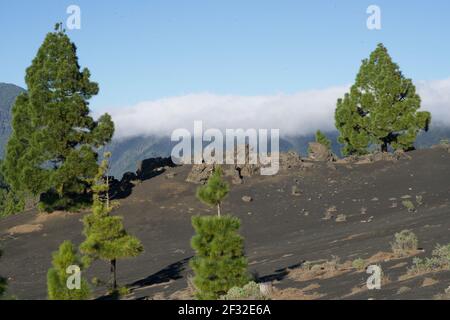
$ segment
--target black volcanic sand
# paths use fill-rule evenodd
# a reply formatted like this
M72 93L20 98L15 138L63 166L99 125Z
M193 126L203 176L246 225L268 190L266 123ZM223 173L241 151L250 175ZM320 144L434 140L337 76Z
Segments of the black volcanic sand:
M380 290L362 290L369 275L352 269L328 278L309 279L302 282L292 280L287 274L289 269L301 265L304 261L329 260L335 255L343 262L361 257L366 259L380 252L388 252L395 233L405 229L413 230L419 239L419 245L423 250L418 257L430 256L436 244L450 244L450 154L441 148L410 152L411 160L355 165L316 163L314 167L302 171L291 169L270 177L257 176L247 179L244 184L233 187L222 207L242 219L242 229L251 271L265 281L273 281L276 288L304 288L312 284L316 287L309 293L320 294L322 299L430 299L450 286L450 272L444 271L417 276L400 282L399 277L405 274L414 257L378 262L388 280ZM130 196L120 201L120 207L113 212L123 216L128 231L141 239L146 252L135 259L120 260L118 264L118 282L131 288L130 299L163 297L167 298L173 293L187 287L187 277L192 274L188 261L193 254L189 242L194 232L189 221L193 214L215 214L214 210L205 206L195 198L196 185L185 182L190 166L172 168L160 175L135 186ZM5 254L0 261L0 275L9 278L9 294L19 299L46 299L46 273L51 264L51 255L63 240L71 240L78 245L83 240L81 219L84 213L37 215L34 211L0 220L0 241ZM109 268L106 262L96 262L88 272L88 276L107 280ZM423 203L414 214L409 212L401 204L403 196L411 196L414 203L417 195L423 196ZM326 209L336 206L336 214L346 214L347 221L324 220ZM95 291L99 298L106 292L105 287L98 287ZM302 194L296 197L291 191L295 184ZM244 195L252 196L253 201L248 203L241 200ZM167 178L167 172L176 174L174 178ZM430 285L423 286L425 278Z

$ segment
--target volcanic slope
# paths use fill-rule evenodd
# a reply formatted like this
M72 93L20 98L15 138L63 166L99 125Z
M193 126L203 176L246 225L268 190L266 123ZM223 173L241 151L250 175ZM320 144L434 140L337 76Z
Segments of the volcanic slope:
M450 284L450 271L438 269L420 273L408 273L414 257L430 257L436 244L450 244L450 153L445 147L409 152L405 158L397 161L381 161L365 164L308 162L301 168L283 170L274 177L255 176L245 179L243 184L231 186L231 191L223 205L223 210L240 218L251 272L262 282L273 282L273 299L431 299L443 294ZM141 239L146 252L135 259L121 260L118 264L118 282L130 288L127 299L182 299L191 297L189 260L193 254L190 244L193 231L190 221L192 214L215 214L214 210L200 203L195 197L196 185L185 181L190 171L190 165L168 169L153 178L137 183L128 195L122 199L114 214L122 215L128 231ZM51 264L51 255L65 239L78 244L83 240L81 219L85 213L67 213L61 212L45 215L31 211L0 220L0 241L5 254L0 261L0 275L9 278L9 293L19 299L46 299L46 273ZM391 245L395 234L406 229L415 232L419 241L419 250L400 256L392 254ZM383 271L381 290L367 290L366 281L369 276L363 269L371 264L379 265ZM105 262L95 262L86 276L107 280L109 268ZM107 290L101 285L95 288L96 295L101 298ZM358 259L361 265L358 269L353 261ZM244 196L251 197L252 201L242 201Z

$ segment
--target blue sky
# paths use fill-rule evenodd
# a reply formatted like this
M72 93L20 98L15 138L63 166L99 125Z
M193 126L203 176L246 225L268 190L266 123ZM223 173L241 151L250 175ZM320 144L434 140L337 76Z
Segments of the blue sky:
M371 1L358 0L276 1L251 0L241 1L229 0L213 1L199 0L181 1L103 0L75 1L48 0L32 1L18 0L12 1L0 0L0 81L24 86L24 70L30 63L47 32L52 30L55 22L67 20L66 8L72 4L80 5L82 13L82 29L67 32L79 48L80 65L91 70L93 80L99 82L101 92L92 102L93 109L99 108L129 106L145 101L194 93L208 92L220 95L270 95L280 93L290 94L304 90L319 89L349 84L353 81L361 60L369 55L378 42L383 42L406 75L416 80L432 80L445 79L450 76L450 42L448 36L450 29L450 0L421 1L417 0ZM382 15L382 30L372 31L366 28L367 7L372 4L379 5Z

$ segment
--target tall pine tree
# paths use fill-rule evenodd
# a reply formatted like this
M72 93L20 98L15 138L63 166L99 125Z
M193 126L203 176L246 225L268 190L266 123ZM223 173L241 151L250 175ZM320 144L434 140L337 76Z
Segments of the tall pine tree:
M129 257L135 257L143 252L143 247L140 241L135 237L128 235L123 225L123 221L122 217L109 215L112 210L109 198L108 169L108 160L111 156L110 153L106 153L95 178L92 187L94 193L93 200L92 213L84 217L84 234L86 238L84 242L80 245L81 252L86 255L85 263L88 264L95 259L100 259L110 262L111 278L111 287L114 292L117 288L117 260Z
M429 112L420 112L421 100L411 79L406 78L400 70L398 65L394 63L383 45L379 44L375 51L371 54L369 59L364 60L357 76L356 81L344 98L338 100L335 116L336 126L340 133L339 142L344 145L343 151L345 155L366 153L369 145L378 145L382 151L387 152L390 145L394 150L409 150L413 148L417 134L422 130L427 130L432 117Z
M12 111L12 134L6 148L6 156L3 167L5 178L15 191L39 195L44 209L50 211L54 209L65 209L75 206L81 201L89 198L86 192L89 187L87 180L96 174L98 165L96 149L111 140L114 130L114 126L110 116L105 114L96 121L89 115L89 99L98 94L98 85L90 80L90 73L88 69L80 70L76 46L72 43L59 23L55 31L47 35L31 65L26 71L27 92L18 97Z
M81 269L82 266L75 247L70 241L65 241L60 245L59 250L53 253L52 268L48 270L47 277L48 298L51 300L87 300L90 296L90 289L86 279L81 278L79 288L69 288L67 283L70 275L67 272L68 267L72 266L76 266Z

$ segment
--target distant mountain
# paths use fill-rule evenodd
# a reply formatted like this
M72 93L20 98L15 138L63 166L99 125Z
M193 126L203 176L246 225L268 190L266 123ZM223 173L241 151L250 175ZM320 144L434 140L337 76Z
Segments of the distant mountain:
M11 133L11 110L17 96L24 92L24 89L12 84L0 83L0 157L3 157L3 154L5 146Z
M120 179L123 173L130 171L135 172L137 168L137 163L142 160L154 157L165 157L169 156L175 143L170 141L170 137L164 136L140 136L127 139L115 139L107 146L107 150L112 152L111 167L111 174ZM11 84L0 83L0 158L3 158L4 149L11 132L11 110L16 98L21 93L26 91L22 88ZM416 148L425 148L438 143L443 139L450 139L450 127L441 127L432 125L430 131L419 136L416 142ZM308 142L314 141L314 134L302 136L288 137L282 138L280 142L280 151L295 151L302 155L307 155ZM340 145L337 143L338 131L326 132L328 137L332 140L332 145L333 151L340 156Z
M122 140L114 140L108 147L108 151L112 151L111 168L111 174L120 179L124 172L136 172L138 161L153 157L165 157L170 156L171 151L175 143L170 141L170 137L163 137L149 136L147 137L138 137ZM426 133L421 133L416 140L416 148L421 149L426 148L439 143L444 139L450 139L450 127L431 126L431 130ZM294 151L304 156L307 156L308 143L315 140L315 134L291 137L284 137L280 139L280 151L284 152L289 151ZM341 157L341 145L336 141L339 135L337 131L326 132L327 137L332 141L332 148L334 153Z

